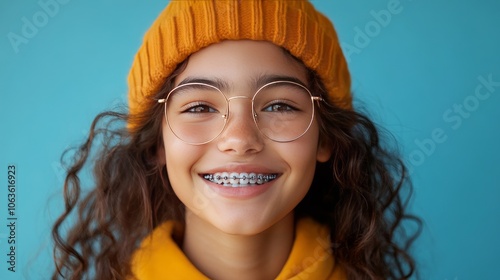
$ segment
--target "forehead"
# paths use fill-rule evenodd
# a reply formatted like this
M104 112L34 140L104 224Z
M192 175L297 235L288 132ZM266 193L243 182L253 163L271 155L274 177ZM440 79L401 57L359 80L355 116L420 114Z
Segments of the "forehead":
M307 84L307 72L306 68L283 49L271 43L263 41L240 40L238 41L225 41L211 45L191 55L183 72L176 78L175 83L177 86L182 80L195 78L208 79L223 81L231 88L252 87L263 76L286 76L298 79L304 84Z

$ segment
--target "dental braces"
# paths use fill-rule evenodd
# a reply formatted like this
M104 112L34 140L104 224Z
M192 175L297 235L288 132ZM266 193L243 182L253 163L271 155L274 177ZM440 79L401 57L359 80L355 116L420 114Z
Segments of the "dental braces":
M249 174L248 176L244 175L240 177L240 176L233 175L233 176L229 175L213 174L206 174L205 176L204 174L203 178L212 182L223 184L228 181L231 180L247 180L248 178L249 182L255 181L257 184L261 184L266 183L273 180L277 178L276 174L265 175L259 174Z

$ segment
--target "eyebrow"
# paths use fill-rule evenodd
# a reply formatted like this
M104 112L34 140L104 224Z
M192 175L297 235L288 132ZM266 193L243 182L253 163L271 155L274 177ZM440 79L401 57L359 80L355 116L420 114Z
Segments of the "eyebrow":
M194 77L187 77L181 81L177 86L178 86L189 83L202 83L210 85L215 87L223 91L230 89L229 88L229 83L226 81L222 79L218 78L214 78Z
M307 85L298 78L293 76L273 74L263 74L258 76L251 80L251 85L253 90L256 90L266 84L277 81L285 81L294 82L299 84L307 88ZM177 86L189 83L202 83L210 85L216 87L222 91L227 91L231 88L229 82L223 79L214 77L187 77L181 81Z
M284 75L268 74L262 74L255 79L253 84L258 88L261 87L266 84L277 81L285 81L294 82L299 84L307 88L307 85L298 78L293 76Z

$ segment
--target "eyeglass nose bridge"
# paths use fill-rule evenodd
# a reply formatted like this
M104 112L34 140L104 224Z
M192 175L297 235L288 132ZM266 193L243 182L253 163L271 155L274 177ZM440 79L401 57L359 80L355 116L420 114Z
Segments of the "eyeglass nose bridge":
M227 113L222 115L225 121L225 124L221 132L222 133L226 128L227 123L229 119L230 111L230 101L234 100L235 99L250 99L252 102L252 115L254 122L254 123L257 127L257 129L259 129L257 123L257 115L254 110L253 104L255 95L252 97L241 95L237 96L233 96L228 98L226 98L227 102Z

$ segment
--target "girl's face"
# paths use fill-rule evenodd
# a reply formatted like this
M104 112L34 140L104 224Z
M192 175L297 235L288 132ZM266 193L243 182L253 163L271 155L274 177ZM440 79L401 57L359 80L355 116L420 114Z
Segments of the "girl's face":
M286 143L275 142L263 136L255 124L252 115L251 99L263 80L272 80L276 77L297 79L307 86L306 69L277 46L267 42L242 40L243 41L226 41L206 47L191 56L184 71L176 78L175 85L194 80L223 85L222 92L229 98L236 96L244 96L250 98L237 98L230 101L230 115L225 128L219 136L207 144L193 145L186 143L173 134L165 120L163 124L163 133L165 161L171 185L176 194L186 207L186 215L195 215L196 219L205 222L226 233L249 235L260 233L290 214L308 191L314 175L316 161L324 162L330 158L330 149L318 147L319 131L316 119L305 134L296 140ZM269 175L270 181L261 185L238 187L219 185L207 179L210 175L225 173L230 174L258 174Z

